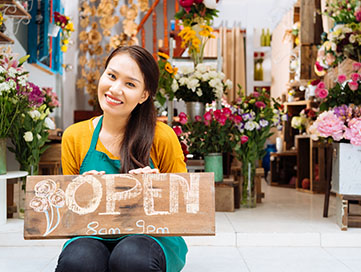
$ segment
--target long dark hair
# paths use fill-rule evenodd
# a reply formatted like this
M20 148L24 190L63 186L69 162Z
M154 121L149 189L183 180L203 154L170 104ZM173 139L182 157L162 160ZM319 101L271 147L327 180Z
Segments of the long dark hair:
M148 166L150 161L150 152L153 141L156 122L156 110L153 102L153 98L156 93L158 87L159 73L158 64L150 53L140 46L126 46L117 48L110 54L105 63L105 68L107 68L109 62L115 55L124 53L129 55L138 65L142 73L145 85L145 91L148 91L149 95L148 99L141 104L138 104L131 113L130 117L126 126L125 132L120 151L121 166L120 173L126 173L132 169Z

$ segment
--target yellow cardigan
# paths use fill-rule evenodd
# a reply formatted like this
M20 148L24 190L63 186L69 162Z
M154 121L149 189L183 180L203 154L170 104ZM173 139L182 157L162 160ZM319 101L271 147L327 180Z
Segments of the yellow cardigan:
M161 122L157 122L156 125L153 143L150 155L155 167L158 168L161 173L176 173L187 172L186 166L184 160L184 156L177 137L172 128ZM71 125L65 131L62 138L62 170L64 175L78 175L79 173L80 167L89 149L94 129L93 122L94 118ZM119 160L119 158L110 153L99 140L95 149L106 154L111 158Z

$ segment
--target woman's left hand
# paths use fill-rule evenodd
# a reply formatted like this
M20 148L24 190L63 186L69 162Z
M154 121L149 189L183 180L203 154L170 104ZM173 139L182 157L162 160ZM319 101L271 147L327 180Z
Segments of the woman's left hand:
M141 168L133 169L129 171L129 174L152 174L159 173L159 169L153 169L148 166L147 166L143 168Z

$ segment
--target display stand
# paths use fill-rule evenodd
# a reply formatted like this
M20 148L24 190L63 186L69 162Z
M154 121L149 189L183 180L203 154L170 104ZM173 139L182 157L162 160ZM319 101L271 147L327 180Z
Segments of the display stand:
M0 176L0 225L5 224L7 220L7 180L10 179L18 178L23 177L28 175L28 172L24 171L9 171L5 174Z

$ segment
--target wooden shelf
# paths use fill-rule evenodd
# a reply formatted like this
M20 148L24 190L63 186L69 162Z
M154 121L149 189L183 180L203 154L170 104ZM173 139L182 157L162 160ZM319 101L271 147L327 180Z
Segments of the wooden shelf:
M0 44L7 44L11 43L9 44L14 44L14 41L10 38L4 34L0 32Z
M30 19L31 17L31 15L25 10L23 6L14 0L2 0L1 3L2 7L0 7L0 11L5 11L4 14L5 15L9 17L22 18Z

